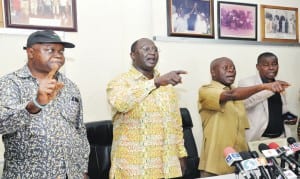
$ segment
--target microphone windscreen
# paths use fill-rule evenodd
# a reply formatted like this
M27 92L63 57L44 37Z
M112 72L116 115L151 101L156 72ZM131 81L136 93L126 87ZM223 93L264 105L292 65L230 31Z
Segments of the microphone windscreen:
M268 150L269 148L266 144L262 143L260 144L259 144L258 148L261 153L263 150Z
M225 157L232 153L236 153L236 151L231 147L226 147L223 152L224 152L224 155Z
M258 153L255 151L251 151L251 153L252 157L257 158L259 157Z
M250 153L251 152L239 152L239 153L243 160L251 159L252 157Z
M291 137L288 137L287 140L288 144L292 144L296 143L296 142L295 138Z
M277 143L273 142L269 143L268 147L271 149L276 149L280 147Z

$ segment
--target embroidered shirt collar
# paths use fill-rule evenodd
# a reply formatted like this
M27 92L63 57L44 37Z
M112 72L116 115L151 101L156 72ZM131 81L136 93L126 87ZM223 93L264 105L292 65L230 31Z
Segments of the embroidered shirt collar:
M146 77L139 71L133 66L132 66L130 70L130 72L134 77L134 79L138 80L139 79L143 79L143 78L147 79L147 77ZM159 76L160 74L155 68L154 73L154 78Z

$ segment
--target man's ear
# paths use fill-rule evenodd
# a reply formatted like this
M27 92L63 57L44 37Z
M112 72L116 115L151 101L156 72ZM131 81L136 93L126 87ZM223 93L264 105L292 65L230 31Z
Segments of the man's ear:
M213 79L214 79L216 75L214 70L211 70L211 75Z
M34 58L33 57L34 50L32 48L28 48L26 49L28 56L28 58L30 59Z
M136 55L136 53L134 52L130 52L130 55L133 61L135 61Z
M259 70L259 64L256 64L256 69Z

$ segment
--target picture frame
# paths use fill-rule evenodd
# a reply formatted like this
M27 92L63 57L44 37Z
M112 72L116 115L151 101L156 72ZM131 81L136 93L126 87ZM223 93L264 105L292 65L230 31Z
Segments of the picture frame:
M242 3L234 2L218 1L217 7L218 11L217 16L218 22L218 38L221 39L250 40L255 41L257 41L257 4Z
M265 5L261 5L261 41L273 42L294 43L298 43L299 41L298 26L298 8L288 7L277 6Z
M167 0L167 28L169 36L178 36L193 37L210 38L214 38L213 5L213 0L184 0L186 1L178 0Z
M4 27L3 13L3 8L2 1L0 1L0 28Z
M18 28L29 29L49 29L59 31L66 31L77 32L77 23L76 4L76 0L53 0L53 4L51 0L47 0L43 1L39 0L17 0L19 1L11 0L4 0L5 22L6 27Z

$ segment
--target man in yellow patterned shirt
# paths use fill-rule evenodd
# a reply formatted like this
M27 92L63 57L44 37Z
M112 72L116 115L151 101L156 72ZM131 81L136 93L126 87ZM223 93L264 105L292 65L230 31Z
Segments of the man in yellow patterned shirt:
M185 158L187 155L184 145L182 127L182 123L176 94L173 86L181 82L181 74L185 74L185 71L172 71L163 75L159 75L155 68L159 58L158 49L152 40L143 38L134 42L131 47L132 68L128 72L124 73L113 80L109 82L107 89L108 100L112 108L113 116L113 138L111 160L110 179L123 179L132 178L136 179L143 178L168 178L181 177L186 165Z
M235 67L231 59L224 57L223 57L212 60L210 69L212 80L210 84L202 86L199 91L199 111L202 119L203 135L202 147L199 168L201 170L201 176L204 177L226 174L234 172L234 168L227 165L223 155L224 148L228 147L232 147L238 152L249 150L248 149L245 137L245 129L250 127L248 121L245 108L242 100L243 100L256 93L263 90L269 90L275 92L282 92L289 84L282 81L277 81L270 83L266 83L253 86L234 88L232 85L235 79L236 73Z

